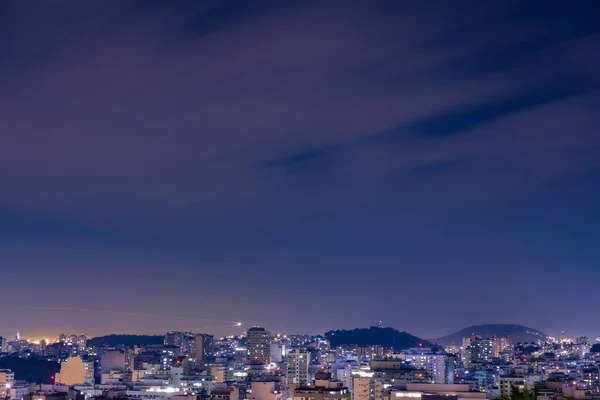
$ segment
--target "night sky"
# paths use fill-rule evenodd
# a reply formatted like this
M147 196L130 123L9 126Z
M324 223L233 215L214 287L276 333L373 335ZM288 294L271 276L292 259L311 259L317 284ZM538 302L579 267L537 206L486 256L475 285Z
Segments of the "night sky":
M550 333L600 335L600 46L600 2L596 1L194 1L0 1L0 335L13 336L18 328L24 336L77 332L89 334L159 332L174 329L236 334L256 323L274 331L314 333L383 323L427 338L442 335L476 323L519 323ZM242 328L227 326L243 320Z

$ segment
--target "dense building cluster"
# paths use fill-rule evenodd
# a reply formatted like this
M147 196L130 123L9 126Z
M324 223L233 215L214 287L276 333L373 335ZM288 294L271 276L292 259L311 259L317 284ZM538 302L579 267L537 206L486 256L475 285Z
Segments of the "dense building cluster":
M85 335L62 335L56 340L26 341L18 335L11 341L0 338L1 356L17 359L37 359L60 363L60 371L39 382L22 381L9 369L0 369L0 398L10 400L85 400L90 399L215 400L400 400L426 397L430 400L447 400L513 398L518 394L550 400L575 399L600 399L600 338L593 340L583 337L574 340L545 338L535 343L515 343L508 337L469 337L445 348L429 344L407 349L385 348L378 344L366 345L343 344L334 348L323 336L272 334L264 327L253 327L240 336L216 337L205 333L167 332L162 343L142 345L89 345Z

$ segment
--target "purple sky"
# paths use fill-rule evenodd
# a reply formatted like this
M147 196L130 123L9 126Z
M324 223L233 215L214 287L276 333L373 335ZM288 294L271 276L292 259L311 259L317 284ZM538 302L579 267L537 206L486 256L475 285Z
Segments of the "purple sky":
M519 323L551 333L600 335L600 322L588 317L597 313L600 270L600 32L598 2L460 1L407 2L393 1L262 2L212 1L134 1L104 2L11 0L0 3L0 278L0 335L82 332L92 335L114 332L161 332L171 329L238 333L224 321L242 321L292 333L374 325L377 321L425 337L442 335L476 323ZM64 308L115 311L151 316L68 310Z

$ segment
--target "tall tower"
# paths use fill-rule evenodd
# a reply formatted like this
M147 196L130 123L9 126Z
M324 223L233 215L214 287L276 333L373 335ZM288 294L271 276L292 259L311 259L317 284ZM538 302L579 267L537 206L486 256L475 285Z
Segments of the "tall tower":
M199 334L195 336L195 356L197 361L205 361L209 358L213 356L213 341L214 337L211 335L203 334Z
M302 386L308 386L309 382L309 376L310 354L309 352L305 350L296 349L288 353L287 358L287 374L288 382Z
M258 327L252 327L247 332L247 349L248 361L252 363L267 364L271 363L270 350L270 334L264 328Z

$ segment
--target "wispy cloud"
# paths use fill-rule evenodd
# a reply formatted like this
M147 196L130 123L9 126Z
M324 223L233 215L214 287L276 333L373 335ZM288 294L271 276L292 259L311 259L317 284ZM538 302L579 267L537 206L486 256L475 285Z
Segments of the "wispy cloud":
M212 204L211 211L244 198L259 205L285 183L285 175L303 168L327 165L327 172L336 177L331 197L338 188L342 202L365 181L394 186L386 177L462 159L483 160L472 168L481 172L489 155L512 160L516 153L548 172L531 177L531 183L555 176L548 164L559 163L564 171L580 168L580 162L568 155L568 146L551 150L553 158L530 145L543 129L549 142L571 143L575 135L577 147L597 148L597 141L588 127L598 121L592 106L597 97L598 73L588 65L599 34L591 14L556 3L536 11L518 2L465 8L439 4L439 11L417 5L332 2L286 6L183 3L167 6L152 2L143 7L126 2L118 5L70 5L66 12L51 6L38 10L8 6L2 50L11 60L0 67L10 84L0 97L3 136L0 140L0 168L12 172L1 177L4 206L99 220L164 216L186 204ZM545 121L577 118L571 126L546 126ZM570 18L560 17L563 9Z

